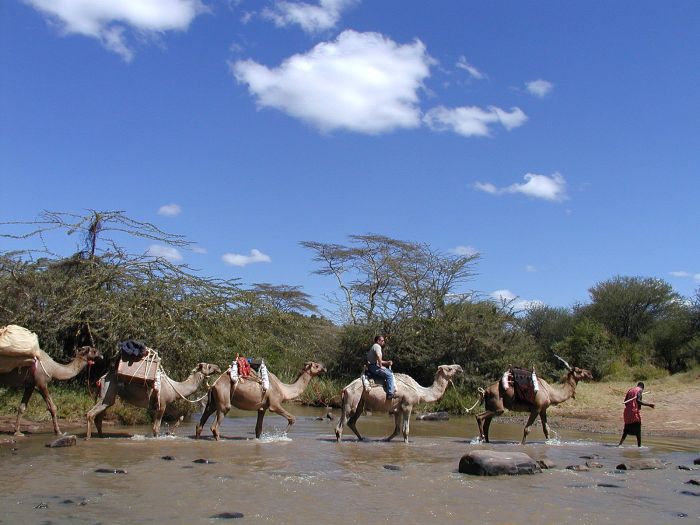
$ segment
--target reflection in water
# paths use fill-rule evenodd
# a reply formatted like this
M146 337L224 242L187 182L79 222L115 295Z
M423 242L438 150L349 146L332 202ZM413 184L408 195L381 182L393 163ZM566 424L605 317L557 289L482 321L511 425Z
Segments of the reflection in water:
M151 439L146 428L120 429L105 439L80 440L75 448L51 449L44 447L51 435L35 435L20 440L14 445L1 445L0 520L9 523L213 523L242 512L244 523L327 524L391 522L404 524L449 523L509 524L514 523L669 523L684 515L696 523L700 516L698 497L686 482L700 473L679 470L677 465L691 465L700 448L700 440L644 438L648 448L615 447L618 436L561 431L545 443L541 434L533 432L534 441L521 447L522 425L492 424L493 443L487 446L474 441L477 430L473 418L459 418L444 422L411 422L411 444L382 442L394 423L386 416L361 417L357 425L370 439L361 443L349 436L341 444L335 443L334 421L319 419L326 411L293 406L299 420L290 433L285 435L286 420L275 416L267 418L262 439L253 439L254 414L241 412L223 422L223 441L192 440L194 421L177 429L175 435ZM558 467L534 476L486 478L464 476L456 471L461 455L478 448L525 452L536 459L547 459ZM616 465L628 459L659 457L668 467L657 471L616 471ZM585 464L586 457L603 466L576 473L564 467ZM100 469L127 472L122 474L96 472Z

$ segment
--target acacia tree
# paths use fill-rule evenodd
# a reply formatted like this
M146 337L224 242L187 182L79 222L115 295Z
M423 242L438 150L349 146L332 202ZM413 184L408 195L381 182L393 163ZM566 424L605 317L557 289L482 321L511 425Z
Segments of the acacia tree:
M186 265L174 264L161 256L129 253L119 242L137 237L173 248L185 248L191 244L180 236L164 232L151 224L130 219L120 211L90 211L84 216L67 213L44 212L37 221L4 223L0 226L14 231L0 234L19 243L28 241L33 247L0 253L0 324L20 324L38 332L43 348L55 356L70 353L75 346L89 344L112 350L118 341L129 338L145 339L152 347L167 350L166 360L179 369L185 369L204 352L209 327L248 299L236 281L197 277ZM47 241L53 232L80 236L81 243L75 253L66 257L56 254Z
M354 325L384 322L392 323L403 318L414 317L433 318L441 312L455 289L473 275L473 265L478 258L478 254L462 255L450 255L441 253L424 244L399 240L382 235L369 234L365 235L351 235L347 245L314 241L305 241L300 244L316 253L313 260L322 266L313 273L334 277L340 289L340 295L336 294L332 299L345 319Z

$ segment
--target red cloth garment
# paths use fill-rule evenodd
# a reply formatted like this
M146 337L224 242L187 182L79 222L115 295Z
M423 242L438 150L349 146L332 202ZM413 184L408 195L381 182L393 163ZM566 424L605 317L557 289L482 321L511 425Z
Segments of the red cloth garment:
M251 372L251 367L248 361L245 357L237 357L238 369L238 373L240 377L248 377Z
M641 422L641 415L639 401L639 396L642 391L642 387L636 386L630 389L629 389L625 396L625 407L623 415L625 425L626 424Z

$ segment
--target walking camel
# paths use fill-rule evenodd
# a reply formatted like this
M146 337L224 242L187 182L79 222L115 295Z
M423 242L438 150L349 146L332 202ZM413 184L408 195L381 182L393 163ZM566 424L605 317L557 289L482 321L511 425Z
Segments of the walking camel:
M451 379L456 375L462 373L461 365L439 365L433 384L429 387L424 387L420 385L410 376L403 374L395 374L396 386L396 392L392 400L387 400L383 388L375 386L366 392L359 377L344 388L341 395L342 404L340 419L335 430L337 441L341 441L343 427L346 422L348 426L356 435L360 441L364 440L356 428L356 422L364 410L368 409L374 412L387 412L394 415L395 421L395 427L393 433L384 440L390 442L401 430L404 438L404 442L408 442L410 416L414 406L419 403L426 403L435 402L442 398Z
M289 423L285 431L289 431L296 418L282 407L283 403L294 399L301 395L314 377L326 371L325 367L321 364L307 361L296 379L292 384L286 384L282 382L272 373L268 372L270 385L267 391L263 392L260 383L252 379L241 378L234 384L228 374L221 376L210 389L207 404L203 412L199 423L196 427L196 439L200 437L203 428L211 414L216 412L216 416L211 428L212 433L217 442L220 438L219 427L225 416L232 406L244 410L257 410L257 418L255 433L256 438L261 438L264 416L267 410L286 418Z
M567 375L563 382L557 385L551 385L542 379L538 378L539 390L535 395L534 405L516 397L514 392L509 392L504 389L501 381L492 384L481 392L479 403L484 402L485 410L475 416L479 429L479 440L489 443L489 429L491 422L494 417L503 413L506 409L517 412L529 412L529 417L524 429L521 444L524 444L534 422L539 414L545 438L549 439L550 430L547 420L546 410L550 406L557 405L575 396L576 384L582 380L589 380L593 378L592 373L588 370L576 367L572 367L560 357L555 356L563 362L568 371Z
M207 377L222 372L217 365L206 363L199 363L186 380L182 382L174 381L162 372L160 390L155 390L142 383L118 382L116 369L112 370L102 377L99 397L96 403L86 414L87 424L86 439L91 439L92 423L96 426L99 436L103 437L102 424L107 409L114 404L118 395L124 401L137 407L154 409L152 432L154 437L158 437L162 419L168 404L180 399L184 399L196 391Z
M35 389L38 389L46 403L52 418L54 434L61 434L57 418L57 408L50 395L48 385L52 379L61 380L71 379L78 375L88 364L101 357L101 352L91 346L83 346L76 350L76 354L72 361L67 364L61 364L54 361L44 350L38 350L36 359L20 359L12 357L0 357L1 369L6 370L12 367L9 371L0 373L0 385L12 387L24 387L23 396L17 410L17 417L15 425L15 436L24 436L20 429L21 419L27 408L28 403Z

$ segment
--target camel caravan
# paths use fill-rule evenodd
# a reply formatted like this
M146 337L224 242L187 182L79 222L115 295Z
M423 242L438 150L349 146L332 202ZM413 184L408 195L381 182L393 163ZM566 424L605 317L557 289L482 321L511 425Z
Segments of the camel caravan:
M194 404L206 401L198 424L195 429L195 438L199 440L207 420L215 413L211 431L215 441L222 439L219 428L230 407L257 412L255 438L261 438L264 416L269 411L285 418L288 422L285 434L292 428L296 418L283 407L284 403L297 399L306 389L313 379L326 371L322 363L306 362L294 381L287 385L269 370L263 361L236 355L231 365L223 372L217 365L203 362L197 364L188 377L180 382L170 378L163 368L157 351L138 341L128 340L119 344L119 359L97 382L96 402L86 415L86 440L91 438L94 426L99 436L103 436L103 421L108 410L119 397L124 402L153 412L152 435L157 438L168 405L180 399ZM343 388L339 395L340 417L335 429L336 440L340 443L346 423L360 441L364 439L355 425L363 412L384 413L394 416L394 430L384 441L390 441L400 433L407 444L411 414L418 404L433 403L440 400L455 377L464 372L460 364L438 365L432 385L424 387L407 374L394 374L395 392L388 392L384 378L370 375L366 367L359 377ZM70 380L103 356L95 347L87 346L76 349L74 358L67 364L59 364L40 348L37 335L21 326L8 325L0 328L0 386L24 388L24 393L18 407L14 430L16 436L21 436L20 423L32 393L37 388L45 401L53 423L54 434L60 434L55 405L48 390L50 380ZM590 371L572 366L556 355L568 372L562 383L551 385L536 375L534 368L530 371L509 366L502 379L479 391L479 399L467 413L483 403L485 410L475 415L480 441L489 443L489 430L492 419L508 410L529 413L520 444L524 444L534 422L539 415L546 440L550 434L546 411L548 407L559 404L574 396L578 381L593 379ZM206 392L197 399L189 398L206 384Z

